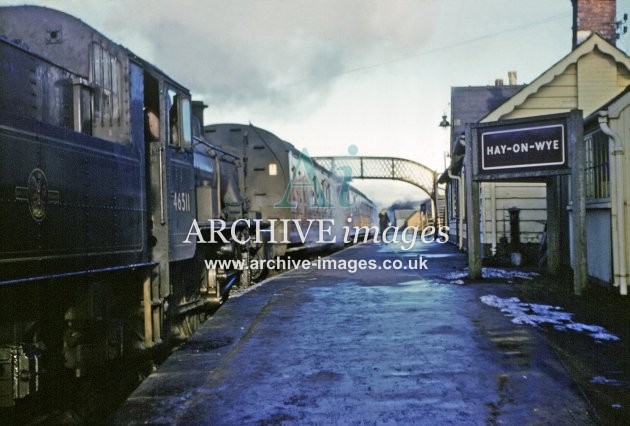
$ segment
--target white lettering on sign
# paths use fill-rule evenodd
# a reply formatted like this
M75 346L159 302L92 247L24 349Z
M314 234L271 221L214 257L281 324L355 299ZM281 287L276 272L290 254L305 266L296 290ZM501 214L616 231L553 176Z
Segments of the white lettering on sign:
M529 152L530 149L538 151L543 151L560 150L560 145L559 140L555 139L556 140L538 141L529 144L526 142L514 144L510 146L506 145L486 146L486 156L505 154L507 152L512 152L516 153L523 152Z
M566 166L565 128L563 124L552 124L548 125L517 128L513 127L505 130L487 130L480 134L481 147L480 152L481 156L480 161L481 170L496 170L535 167Z
M557 140L540 141L534 142L535 149L539 151L546 150L558 150L559 148L559 140L555 139Z

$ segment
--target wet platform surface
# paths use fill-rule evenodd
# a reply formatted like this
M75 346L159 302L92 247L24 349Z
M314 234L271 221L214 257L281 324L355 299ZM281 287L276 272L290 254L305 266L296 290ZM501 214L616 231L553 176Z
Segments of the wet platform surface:
M514 325L496 309L482 304L478 297L490 293L504 297L511 295L510 284L452 284L444 275L465 267L465 257L452 246L432 243L405 252L392 245L360 244L333 255L333 259L375 259L379 264L385 259L408 259L422 255L428 270L376 270L351 273L346 270L293 270L270 280L242 295L231 299L201 328L197 334L151 375L109 421L113 424L206 424L210 425L347 424L590 424L588 405L539 332L526 326Z

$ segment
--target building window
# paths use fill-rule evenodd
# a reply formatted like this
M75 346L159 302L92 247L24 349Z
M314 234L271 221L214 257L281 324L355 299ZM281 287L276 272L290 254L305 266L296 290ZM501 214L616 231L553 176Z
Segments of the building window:
M585 161L585 175L586 195L587 199L605 199L610 197L609 153L608 145L608 138L601 130L585 135L586 150Z
M457 219L459 214L458 209L458 201L459 187L458 189L459 181L452 179L448 187L449 191L449 195L448 200L449 206L448 210L450 213L450 219Z

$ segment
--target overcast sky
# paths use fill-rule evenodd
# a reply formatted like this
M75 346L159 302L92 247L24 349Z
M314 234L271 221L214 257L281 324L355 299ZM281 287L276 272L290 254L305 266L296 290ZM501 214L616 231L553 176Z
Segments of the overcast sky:
M360 155L400 156L420 162L442 172L449 132L438 127L442 114L449 111L450 86L492 85L497 77L506 80L508 70L517 70L519 83L530 82L571 50L571 0L192 0L57 0L41 1L33 0L26 3L44 5L73 14L156 65L190 89L196 99L203 99L209 106L205 118L207 124L224 122L251 123L270 131L313 155L345 155L350 144L358 145ZM426 197L421 191L405 183L361 182L355 180L356 184L379 203L388 203L397 199ZM630 13L629 0L618 0L618 14ZM625 35L618 45L625 50L629 43ZM0 0L0 5L16 4L15 1Z

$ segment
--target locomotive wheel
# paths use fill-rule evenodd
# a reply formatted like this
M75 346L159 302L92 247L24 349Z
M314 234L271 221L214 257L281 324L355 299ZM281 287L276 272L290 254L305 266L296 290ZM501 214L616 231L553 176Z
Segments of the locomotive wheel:
M205 282L207 294L212 302L212 304L217 306L224 302L225 297L222 294L221 284L220 283L221 281L219 277L224 275L223 271L216 268L206 269L204 267L203 274L203 279Z

